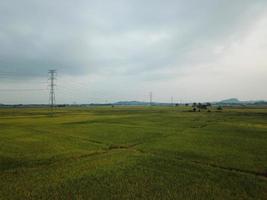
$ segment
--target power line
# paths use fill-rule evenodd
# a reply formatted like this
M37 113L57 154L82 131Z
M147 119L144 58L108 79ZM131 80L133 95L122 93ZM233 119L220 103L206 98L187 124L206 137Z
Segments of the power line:
M13 92L22 91L43 91L48 89L0 89L0 91L7 92L12 92L15 91Z
M17 77L37 77L42 76L38 73L33 73L29 74L29 73L13 72L0 71L0 77L5 77L3 78L7 77L6 78L12 77L16 78Z

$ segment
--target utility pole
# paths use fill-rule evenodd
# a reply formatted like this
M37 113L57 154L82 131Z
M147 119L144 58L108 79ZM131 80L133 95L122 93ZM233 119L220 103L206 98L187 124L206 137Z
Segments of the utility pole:
M55 101L55 85L56 87L55 83L56 75L56 70L49 70L48 75L49 73L49 78L48 80L50 81L49 85L50 89L49 98L49 103L52 109L54 107Z
M153 95L151 91L149 94L150 102L150 106L152 106L153 99Z
M171 98L171 106L173 106L173 95Z

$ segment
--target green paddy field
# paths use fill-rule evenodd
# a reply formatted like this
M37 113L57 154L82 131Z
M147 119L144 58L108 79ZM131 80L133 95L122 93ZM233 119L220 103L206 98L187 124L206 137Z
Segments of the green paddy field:
M190 108L158 107L149 107L57 108L52 116L49 109L41 108L32 109L28 108L0 109L0 199L94 199L98 200L107 199L201 199L205 200L212 199L242 200L247 199L267 200L267 109L261 108L246 108L225 109L221 112L213 110L212 112L189 112Z

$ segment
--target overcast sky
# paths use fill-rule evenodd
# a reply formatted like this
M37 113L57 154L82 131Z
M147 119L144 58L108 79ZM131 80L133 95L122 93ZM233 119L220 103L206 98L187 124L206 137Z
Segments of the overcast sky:
M150 91L153 92L154 101L170 102L171 96L178 102L211 101L234 97L244 100L261 99L267 100L267 0L121 0L0 0L0 103L48 103L47 73L49 69L56 69L58 73L56 95L57 103L99 103L123 100L133 100L148 101Z

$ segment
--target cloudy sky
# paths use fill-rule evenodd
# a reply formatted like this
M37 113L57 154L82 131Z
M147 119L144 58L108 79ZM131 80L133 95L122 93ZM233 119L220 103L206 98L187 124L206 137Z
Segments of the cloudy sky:
M49 69L57 69L57 86L56 93L57 103L99 103L123 100L134 100L147 101L149 97L149 91L153 92L154 101L169 102L172 96L176 102L211 101L234 97L244 100L263 99L267 100L267 0L122 0L0 0L0 103L48 103L47 73Z

